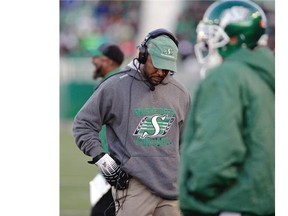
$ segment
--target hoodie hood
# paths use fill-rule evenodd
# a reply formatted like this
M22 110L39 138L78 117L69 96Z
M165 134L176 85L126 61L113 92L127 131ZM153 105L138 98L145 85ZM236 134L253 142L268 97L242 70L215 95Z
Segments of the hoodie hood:
M234 53L230 56L226 58L232 60L239 61L239 59L250 67L255 69L256 73L267 83L273 92L275 92L275 59L274 55L272 51L266 47L258 47L253 50L247 49L241 48L243 49L239 49L239 51ZM253 56L253 58L250 57Z

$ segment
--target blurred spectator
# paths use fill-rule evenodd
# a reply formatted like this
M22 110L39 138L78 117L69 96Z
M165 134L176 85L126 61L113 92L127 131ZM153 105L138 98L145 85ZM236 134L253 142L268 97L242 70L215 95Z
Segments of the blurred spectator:
M111 76L119 72L121 64L123 63L124 58L124 54L120 48L116 44L105 43L96 49L89 50L92 56L92 62L96 69L93 72L93 79L97 80L97 84L96 88L105 80ZM102 193L103 195L94 205L91 210L91 216L115 216L115 204L112 196L111 187L107 192L102 190L101 185L96 184L97 188L90 188L91 197L93 197L92 193L96 193L95 197L99 197ZM101 130L99 134L99 139L100 137L103 150L107 153L109 153L106 136L106 125L103 125ZM106 183L106 185L109 185L104 178L101 173L98 173L95 178L102 178Z
M96 1L60 1L60 52L61 56L84 56L86 53L87 47L96 46L96 47L103 43L108 42L117 43L123 51L128 57L133 54L136 45L134 39L138 31L139 21L139 12L141 4L141 1L102 1L104 0Z

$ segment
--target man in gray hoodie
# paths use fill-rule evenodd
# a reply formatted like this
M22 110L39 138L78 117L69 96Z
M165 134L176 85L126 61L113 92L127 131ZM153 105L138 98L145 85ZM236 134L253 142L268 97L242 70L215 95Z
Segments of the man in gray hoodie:
M184 124L184 120L190 105L190 96L186 89L178 82L172 76L176 70L178 47L178 42L171 32L164 29L158 29L149 33L139 47L139 54L128 66L118 73L112 76L101 84L75 117L73 127L73 132L77 146L87 155L93 158L91 162L99 167L107 181L111 184L113 196L116 203L116 211L118 216L137 215L154 215L180 216L178 202L177 173L178 175L180 139ZM99 137L99 132L105 123L109 155L103 151Z

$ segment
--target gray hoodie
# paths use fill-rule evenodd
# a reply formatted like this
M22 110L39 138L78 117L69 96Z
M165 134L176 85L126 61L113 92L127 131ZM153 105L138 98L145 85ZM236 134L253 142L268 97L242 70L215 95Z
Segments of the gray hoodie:
M190 105L190 95L182 85L169 75L164 79L162 84L156 86L154 91L151 90L149 84L144 82L141 74L131 64L117 74L111 77L101 84L75 117L73 127L73 132L77 146L88 156L95 157L103 151L99 137L99 132L103 124L106 124L107 130L107 142L110 154L115 159L119 161L123 170L139 180L158 196L168 199L177 199L178 193L177 184L177 180L179 161L179 151L180 139L183 128L185 118Z

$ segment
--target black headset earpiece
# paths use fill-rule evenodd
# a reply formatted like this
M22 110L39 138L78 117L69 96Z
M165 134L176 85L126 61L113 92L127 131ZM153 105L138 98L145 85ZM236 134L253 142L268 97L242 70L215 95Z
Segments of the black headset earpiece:
M144 64L146 63L148 54L147 43L150 39L153 39L159 36L165 35L169 37L176 45L178 48L178 43L179 43L175 36L170 32L165 29L161 28L159 29L157 29L149 33L148 34L140 45L139 48L139 52L138 59L139 63Z
M147 47L146 43L141 43L141 45L139 47L139 51L138 60L140 64L145 64L147 59L148 52L147 51Z

